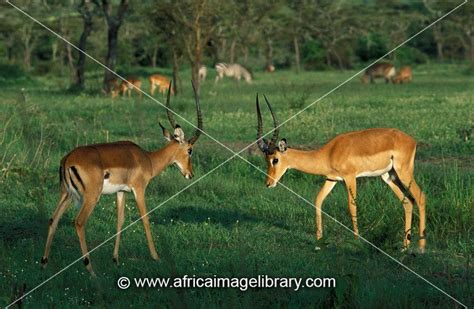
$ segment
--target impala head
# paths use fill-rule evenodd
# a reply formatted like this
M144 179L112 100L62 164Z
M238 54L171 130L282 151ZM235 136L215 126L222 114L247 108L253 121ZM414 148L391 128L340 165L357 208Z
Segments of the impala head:
M272 109L270 104L265 95L264 96L267 105L272 115L274 126L274 131L270 142L262 138L263 125L259 103L258 96L257 94L256 103L258 124L257 135L257 144L259 148L265 155L267 163L267 173L266 186L270 188L275 187L279 180L284 174L288 168L288 159L286 155L287 145L286 139L282 139L278 142L279 131L278 122Z
M170 83L166 102L168 119L173 130L172 135L160 122L159 124L162 129L164 137L169 141L168 145L174 153L173 162L179 169L183 176L187 179L191 179L193 176L192 161L193 145L198 139L202 131L203 125L199 99L193 82L193 86L197 115L197 128L193 136L188 140L185 139L184 130L175 122L174 117L170 109L170 105L171 83Z

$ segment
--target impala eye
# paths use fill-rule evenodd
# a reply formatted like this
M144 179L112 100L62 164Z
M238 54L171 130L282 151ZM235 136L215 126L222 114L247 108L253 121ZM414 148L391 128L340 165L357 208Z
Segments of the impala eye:
M189 156L193 156L192 155L193 150L192 149L188 149L188 152Z
M279 160L276 158L275 157L272 161L272 164L275 165L277 164Z

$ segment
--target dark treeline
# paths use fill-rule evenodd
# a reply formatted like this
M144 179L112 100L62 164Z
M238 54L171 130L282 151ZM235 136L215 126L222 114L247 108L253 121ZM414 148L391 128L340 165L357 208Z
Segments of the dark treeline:
M179 70L191 66L193 79L196 83L200 65L212 66L218 62L238 62L254 71L262 70L266 65L273 64L279 69L308 70L322 70L330 68L347 69L377 58L456 6L461 1L358 0L354 1L262 0L182 0L178 1L162 0L135 1L123 0L67 0L59 1L38 0L34 1L13 1L17 5L71 42L114 70L126 71L138 67L171 67L174 79L179 80ZM81 89L85 86L85 73L88 69L97 70L97 65L7 4L2 2L0 14L2 22L0 26L0 61L4 67L20 66L24 71L39 74L54 73L69 77L71 86ZM456 12L392 54L389 59L395 63L414 64L435 61L465 61L474 67L474 4L468 3ZM107 80L113 77L110 73L104 72L104 89Z

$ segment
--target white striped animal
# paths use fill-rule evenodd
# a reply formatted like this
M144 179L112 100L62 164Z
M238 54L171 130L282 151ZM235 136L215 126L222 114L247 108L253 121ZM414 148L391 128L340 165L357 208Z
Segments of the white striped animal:
M225 76L230 77L232 77L238 81L242 78L248 83L251 83L252 79L252 77L248 70L241 65L236 63L232 64L223 63L219 63L215 65L215 67L217 75L215 80L215 84L216 83Z

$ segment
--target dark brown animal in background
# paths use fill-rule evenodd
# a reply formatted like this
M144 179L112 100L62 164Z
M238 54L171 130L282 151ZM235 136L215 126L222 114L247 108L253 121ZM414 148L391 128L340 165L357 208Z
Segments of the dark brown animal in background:
M410 66L404 66L398 71L396 75L392 80L393 83L396 84L400 84L406 82L410 82L412 79L412 70Z
M388 83L389 83L395 75L396 73L395 67L391 64L387 63L376 63L367 69L361 79L364 84L367 84L370 80L370 83L375 83L375 78L384 78L387 84Z

